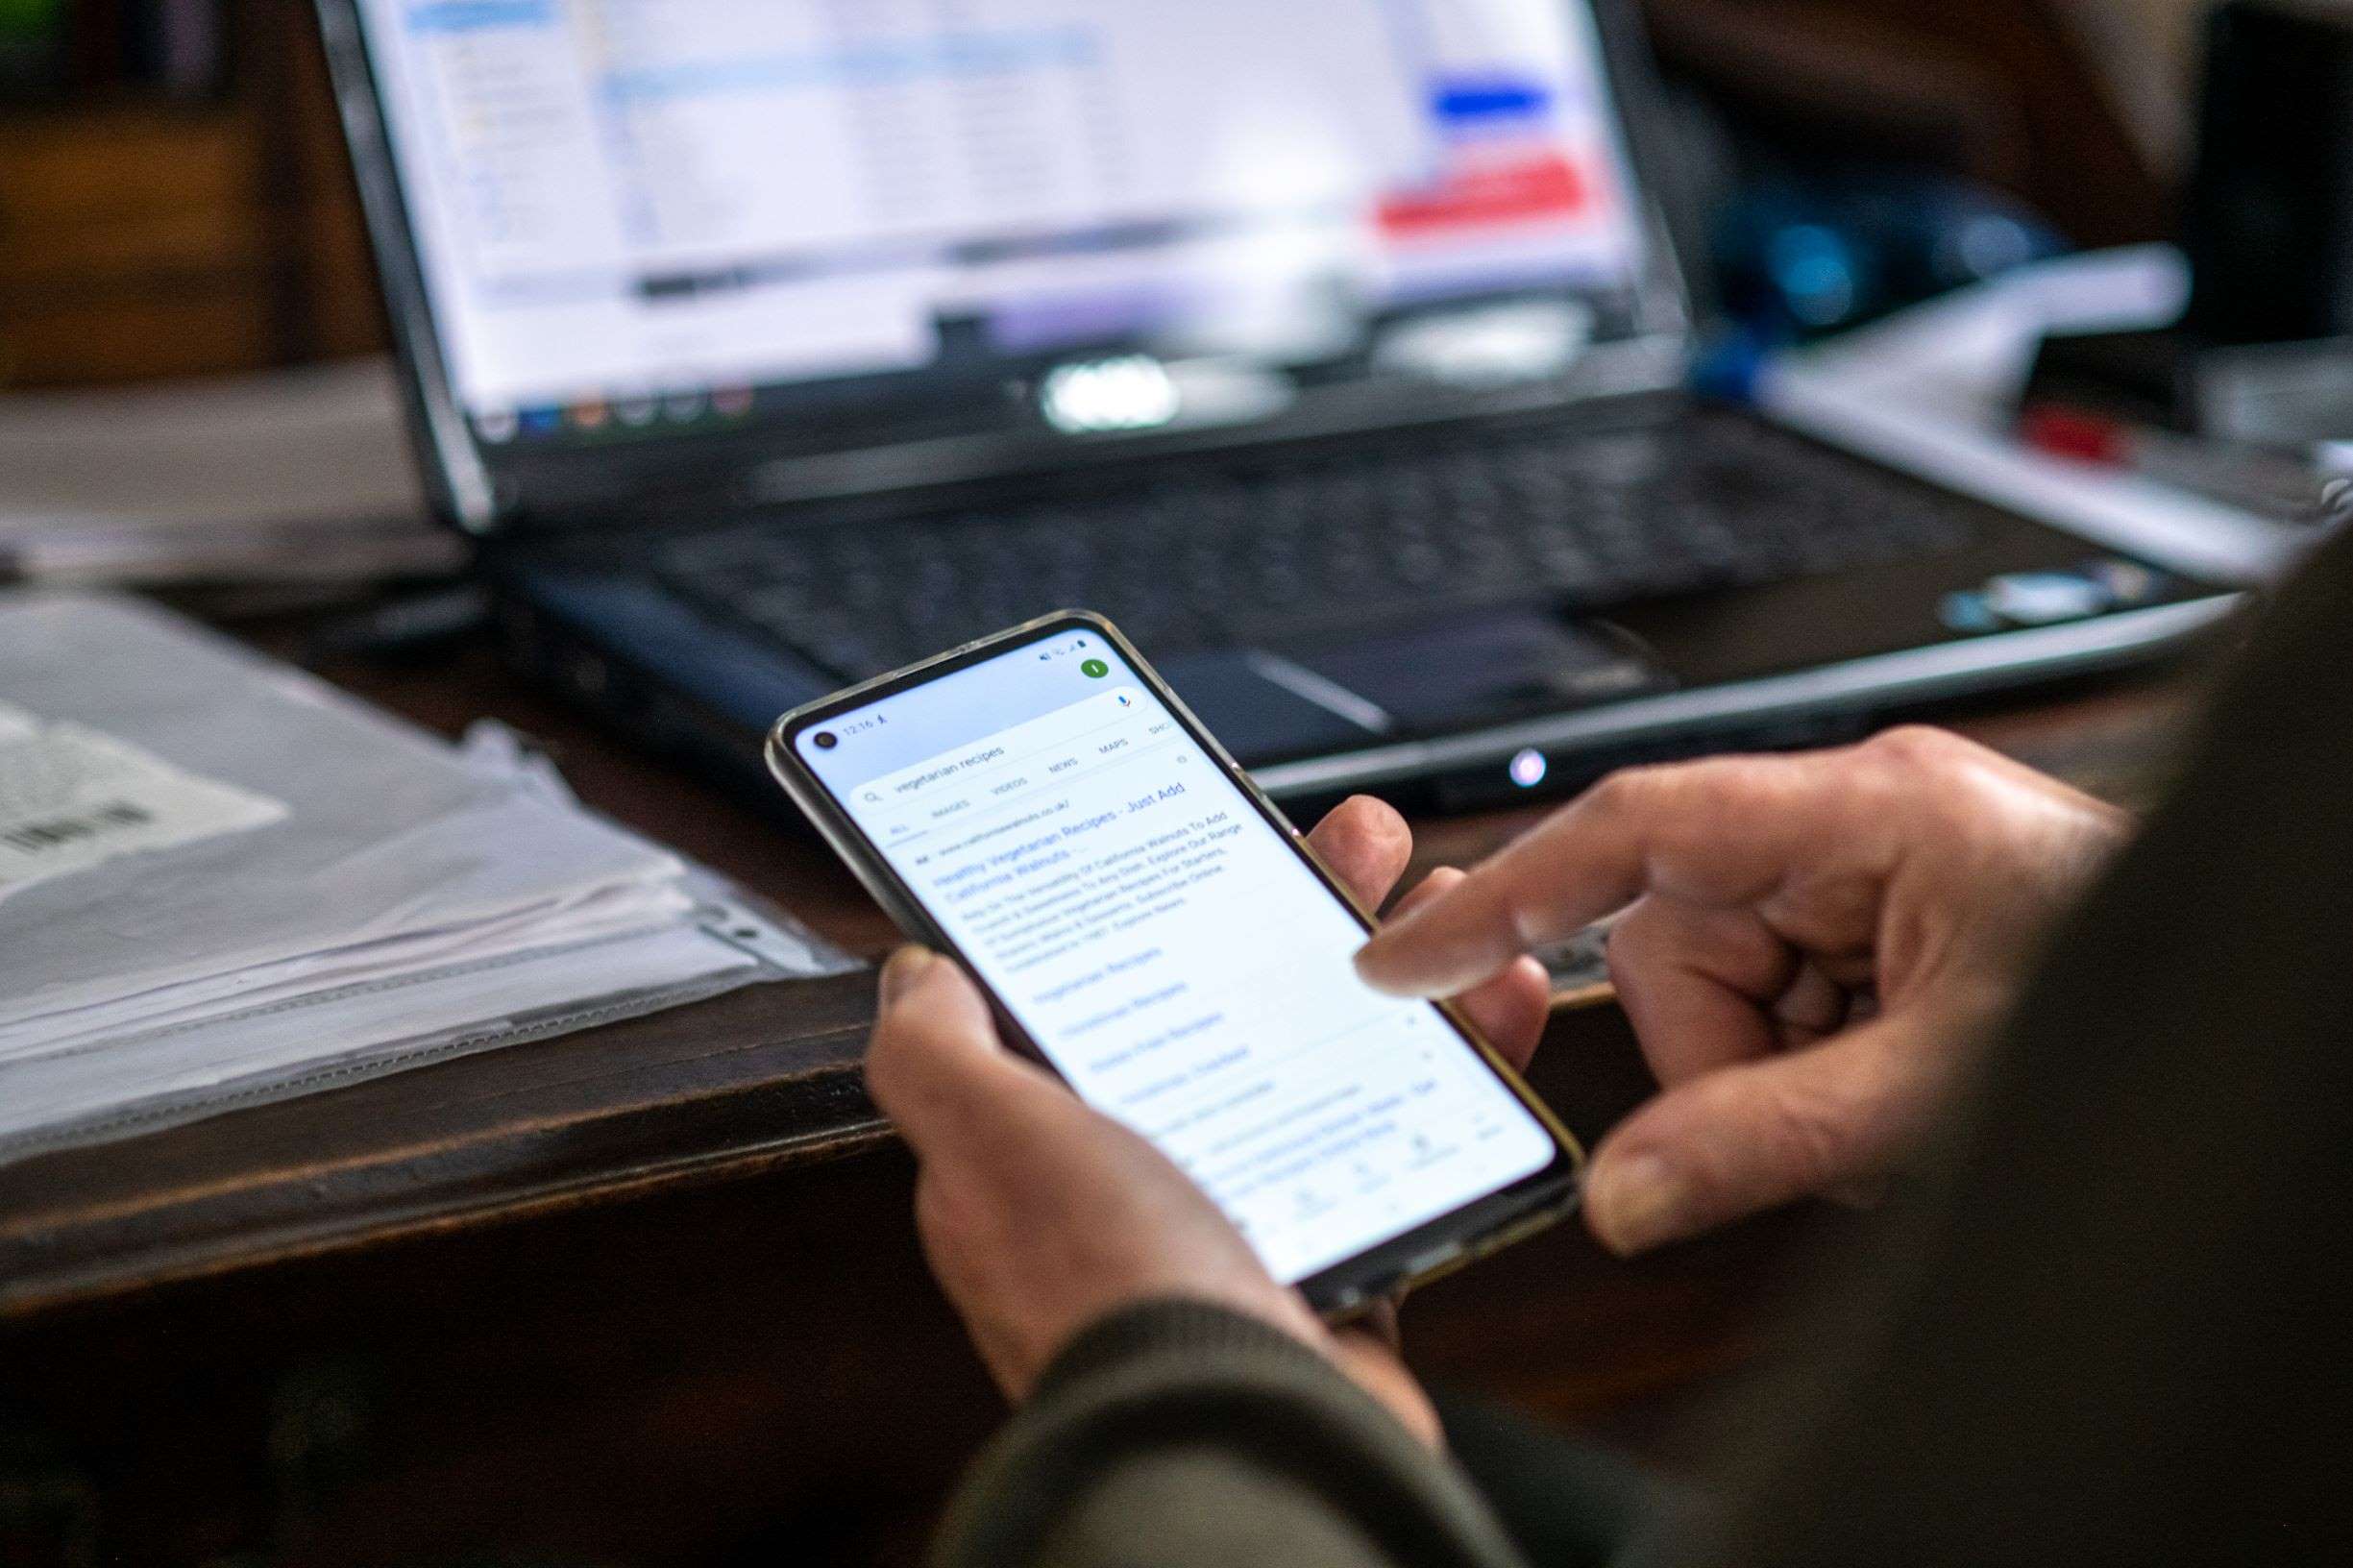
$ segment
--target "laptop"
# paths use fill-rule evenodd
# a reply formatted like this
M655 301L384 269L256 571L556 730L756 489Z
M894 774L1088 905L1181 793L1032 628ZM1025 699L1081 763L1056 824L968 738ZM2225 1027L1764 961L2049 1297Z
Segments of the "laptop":
M1833 739L1924 702L2149 659L2216 620L2229 595L1684 393L1692 321L1650 179L1638 39L1615 5L1541 0L319 0L327 41L432 494L449 522L474 535L512 654L626 729L773 804L757 739L778 711L1032 616L1080 606L1114 618L1271 794L1303 808L1358 789L1437 809L1569 788L1628 760Z

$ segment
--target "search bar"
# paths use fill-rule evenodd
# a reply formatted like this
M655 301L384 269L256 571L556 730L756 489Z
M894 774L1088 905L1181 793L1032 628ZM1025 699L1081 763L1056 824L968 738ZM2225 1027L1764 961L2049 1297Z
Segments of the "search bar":
M1008 778L1029 768L1047 777L1067 770L1088 754L1086 746L1105 744L1111 737L1100 734L1120 728L1147 711L1139 689L1124 685L851 788L848 795L868 818L883 812L895 819L948 797L970 798L1003 787Z

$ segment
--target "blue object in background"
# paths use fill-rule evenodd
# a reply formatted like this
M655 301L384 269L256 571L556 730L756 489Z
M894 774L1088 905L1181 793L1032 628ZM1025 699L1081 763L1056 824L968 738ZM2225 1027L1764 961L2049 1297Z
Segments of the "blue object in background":
M2017 265L2061 254L2069 247L2053 230L2024 207L1996 192L1941 174L1875 168L1766 173L1747 180L1715 219L1710 247L1727 312L1755 345L1766 349L1851 327L1900 306L1998 275Z

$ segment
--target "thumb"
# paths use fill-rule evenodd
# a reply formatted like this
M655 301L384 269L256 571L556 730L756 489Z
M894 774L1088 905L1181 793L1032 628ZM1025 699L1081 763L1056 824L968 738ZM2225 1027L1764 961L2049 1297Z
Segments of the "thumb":
M1620 1124L1603 1140L1585 1176L1583 1203L1588 1228L1611 1250L1625 1256L1695 1235L1724 1223L1882 1172L1917 1132L1933 1100L1917 1067L1904 1071L1900 1025L1882 1017L1851 1028L1807 1049L1705 1072L1664 1090Z
M1000 1120L1013 1107L1041 1092L1062 1093L1055 1080L1005 1048L984 997L956 962L912 944L894 953L880 975L881 1008L865 1062L869 1093L922 1159L948 1149Z

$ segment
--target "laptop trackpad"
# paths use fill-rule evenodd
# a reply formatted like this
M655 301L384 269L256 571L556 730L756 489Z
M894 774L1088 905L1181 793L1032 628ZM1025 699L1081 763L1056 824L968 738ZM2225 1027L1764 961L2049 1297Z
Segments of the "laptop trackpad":
M1557 711L1665 689L1673 682L1623 634L1604 625L1576 625L1539 608L1507 607L1457 614L1371 631L1269 644L1266 650L1376 707L1403 730L1445 729L1510 714Z

